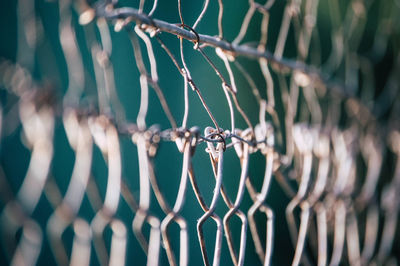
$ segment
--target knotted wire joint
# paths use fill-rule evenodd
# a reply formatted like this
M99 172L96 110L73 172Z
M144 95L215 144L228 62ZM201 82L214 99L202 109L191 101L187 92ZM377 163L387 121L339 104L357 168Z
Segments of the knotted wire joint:
M196 30L194 29L190 26L183 23L179 24L175 24L178 26L182 28L186 28L190 31L193 32L196 38L196 40L192 42L194 42L194 44L193 49L197 50L199 48L200 42L200 37ZM178 38L183 38L179 36L178 36Z
M137 131L132 134L132 139L133 143L137 144L138 139L140 135L145 137L146 143L146 149L148 152L148 156L151 157L155 157L156 154L158 149L159 144L161 140L160 131L158 127L159 126L154 125L144 131Z
M206 141L207 145L206 152L210 153L214 159L218 159L218 155L216 150L213 144L213 142L221 143L221 141L223 145L222 148L225 153L226 147L227 147L225 137L226 139L225 133L221 127L219 133L217 130L211 127L207 127L204 132L205 132L205 137L201 138ZM215 137L219 137L216 140Z

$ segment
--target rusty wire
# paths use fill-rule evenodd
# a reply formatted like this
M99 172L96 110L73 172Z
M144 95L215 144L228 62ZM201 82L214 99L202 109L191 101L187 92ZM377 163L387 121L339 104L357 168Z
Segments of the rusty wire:
M117 1L98 1L93 7L84 1L62 0L59 4L59 42L65 61L68 84L61 101L57 98L55 89L47 88L35 75L35 49L44 33L37 19L41 16L29 1L18 2L18 49L15 63L0 58L0 87L8 97L0 105L1 144L21 127L22 142L30 156L25 175L17 190L5 192L0 206L1 234L5 260L12 265L33 265L39 262L48 241L53 258L59 265L93 265L92 256L102 265L125 265L130 257L129 244L132 238L141 248L147 265L185 265L201 263L191 261L191 243L195 242L205 265L220 265L229 260L235 265L245 265L252 255L263 265L279 263L282 253L273 249L278 236L276 223L287 223L289 231L286 242L292 242L293 251L285 253L293 265L337 265L398 264L400 195L400 134L398 121L400 52L398 46L399 22L396 18L400 8L398 1L386 2L353 0L346 4L336 0L328 1L331 48L327 57L322 59L318 20L321 15L319 0L291 0L284 3L274 49L270 48L271 28L270 14L280 6L273 0L258 2L249 0L239 28L231 40L226 39L227 2L218 0L218 14L213 20L219 35L201 34L196 30L210 21L210 0L204 0L194 19L185 14L188 1L178 0L176 6L178 24L152 18L161 11L161 2L141 0L136 8L123 6ZM134 87L140 100L135 122L128 121L126 110L118 90L116 66L120 63L113 60L114 36L123 30L127 32L127 42L133 50L133 61L140 76ZM52 162L55 157L58 123L63 128L68 145L75 157L67 188L64 193L53 174ZM172 201L166 196L169 189L159 185L166 174L158 169L158 153L165 142L173 142L179 155L173 167L180 170L180 175L167 177L177 181L176 195ZM199 55L201 63L212 70L218 79L213 89L223 91L219 106L225 106L224 119L220 119L203 81L207 76L198 76L191 54ZM163 71L176 74L183 80L183 89L173 96L183 104L182 120L178 119L161 75ZM133 189L124 178L124 165L132 159L123 157L123 140L127 138L136 151L138 174L128 177L137 181L138 187ZM372 10L377 5L380 9L375 35L370 47L373 58L359 52ZM386 54L392 55L390 70L379 97L373 83L379 78L374 69ZM275 180L289 202L285 211L274 209L269 193ZM102 162L107 169L104 197L100 191L95 169L95 149L100 151ZM189 182L202 214L194 218L185 216ZM195 152L202 153L201 145L210 159L208 176L197 170ZM170 124L166 129L149 123L149 114L158 104L165 116L157 118ZM202 136L199 126L190 127L194 112L204 112L210 118ZM44 225L34 212L41 208L43 194L53 208ZM228 153L234 151L241 170L233 177L227 177ZM251 162L256 155L263 157L265 163L263 176L252 176ZM2 160L0 175L1 193L13 183ZM250 93L259 112L256 122L243 100L246 92ZM92 218L82 217L81 210L86 196L93 210ZM256 23L259 37L255 44L244 41ZM168 69L160 64L160 50L176 68ZM246 67L242 58L250 59L259 72L258 76ZM169 47L171 42L165 40L166 33L178 36L176 47ZM121 206L126 203L131 214L131 218L121 217ZM193 109L192 94L201 104L198 110ZM206 225L211 219L217 227L210 232ZM286 220L276 221L277 211L286 215ZM227 178L233 178L239 182L234 189ZM208 194L201 190L206 178L208 183ZM72 241L67 242L63 236L72 231ZM296 55L294 59L286 56L292 47ZM179 228L178 236L171 234L175 223ZM159 101L151 101L151 86ZM246 129L238 129L239 119L243 119ZM78 34L85 34L84 44L78 42ZM88 106L84 100L92 98L96 104ZM192 52L186 48L185 42L193 44ZM248 249L248 241L253 241L254 251ZM240 230L232 224L238 217ZM245 206L246 191L251 205ZM94 74L88 74L88 60ZM260 187L256 187L256 178L262 181ZM83 59L86 50L91 60ZM87 87L90 82L95 89L90 91ZM226 243L229 254L222 252ZM237 193L230 198L230 189ZM222 128L228 121L229 129Z

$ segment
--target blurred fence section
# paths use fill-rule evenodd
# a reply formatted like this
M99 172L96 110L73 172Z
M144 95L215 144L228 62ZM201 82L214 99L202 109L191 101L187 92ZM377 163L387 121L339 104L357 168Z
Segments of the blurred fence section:
M400 1L338 0L241 1L153 1L87 1L82 0L40 1L19 0L15 7L5 3L0 14L12 22L11 26L1 24L2 32L14 30L16 38L2 34L5 49L0 60L0 129L1 134L0 197L0 263L16 265L56 264L63 265L254 265L398 265L400 250L399 208L400 204L400 36Z

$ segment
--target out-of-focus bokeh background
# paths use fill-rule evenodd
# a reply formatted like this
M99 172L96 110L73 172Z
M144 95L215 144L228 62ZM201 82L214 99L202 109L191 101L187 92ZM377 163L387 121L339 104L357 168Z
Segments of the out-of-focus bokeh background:
M54 101L59 103L54 131L54 150L47 180L39 201L31 216L41 228L43 238L37 265L57 263L46 234L48 220L67 191L75 161L75 153L69 143L61 116L64 96L71 83L67 56L60 42L64 14L60 14L61 5L66 5L65 14L71 15L71 24L84 68L80 70L84 77L81 99L74 104L98 111L98 80L93 49L100 48L101 35L94 21L84 26L79 25L80 1L42 0L0 1L0 93L2 116L0 156L0 212L4 216L5 208L16 196L26 176L32 154L18 116L18 96L8 91L7 84L16 84L18 80L9 81L13 64L17 64L27 72L37 87L55 92ZM309 55L303 61L318 69L330 80L346 85L347 93L361 99L369 109L378 115L378 123L389 124L398 94L399 79L390 78L399 66L400 24L394 10L400 11L400 1L336 1L338 18L332 18L332 4L322 0L318 4L316 18L310 17L315 26L310 43ZM120 121L135 124L141 101L140 74L136 65L132 44L128 35L133 31L133 24L118 32L114 32L115 21L109 21L107 26L110 32L112 49L109 55L115 82L115 89L122 108L111 108L109 115ZM184 41L185 59L192 76L219 125L224 129L230 129L229 107L219 78L198 51L194 50L192 42ZM285 209L290 200L274 177L266 201L274 212L274 240L272 265L289 265L293 258L294 248L291 242L285 215ZM166 53L156 41L152 39L160 86L179 127L184 114L184 80ZM154 164L157 181L169 205L173 207L178 191L183 157L173 142L161 142ZM100 149L94 144L90 181L77 215L90 223L104 200L107 187L107 165ZM197 221L204 213L200 207L189 184L181 215L186 219L189 233L189 265L203 265L196 229ZM122 179L136 200L140 197L138 152L128 135L120 138L122 165ZM123 222L128 230L126 265L144 265L147 259L131 229L135 214L121 197L115 217ZM197 147L192 161L199 187L207 203L211 202L215 181L208 154L204 152L206 143ZM223 1L224 7L223 21L224 39L230 42L237 36L249 7L248 1ZM253 124L259 122L259 105L247 81L238 70L234 69L239 102ZM241 168L239 159L232 147L225 152L223 183L231 200L236 197ZM285 9L289 1L276 1L269 11L267 51L274 52L281 28ZM201 130L213 124L195 92L189 88L190 107L187 127L198 126ZM170 125L154 90L150 88L148 113L146 119L147 126L158 124L161 130L168 129ZM262 97L267 100L267 85L257 60L240 56L238 60L252 77ZM212 0L196 31L202 34L217 36L218 1ZM152 17L171 23L180 23L176 1L160 0ZM250 155L249 175L254 186L260 190L264 178L265 158L260 152ZM276 111L281 124L285 124L285 109L280 76L289 84L291 73L283 75L273 72ZM293 22L290 27L282 57L295 60L300 57L296 44L299 32L304 27ZM262 12L255 12L242 43L256 48L260 38ZM187 25L193 25L203 6L203 1L182 1L182 14ZM384 156L386 168L381 175L380 189L391 180L395 166L395 153L389 152ZM0 264L5 265L11 262L14 248L6 238L2 236L0 250ZM245 265L260 264L249 230L247 236ZM162 32L159 36L179 60L179 39L174 35ZM204 227L206 242L211 259L215 236L215 223L208 221ZM223 62L211 47L205 47L204 51L228 80L228 75ZM336 109L346 111L346 104L333 97L321 97L322 111L338 102ZM69 226L61 237L68 255L72 253L73 231ZM170 229L171 240L177 257L179 248L179 227L174 223ZM162 220L165 216L152 192L150 212ZM222 244L221 266L232 263L225 237ZM331 68L332 53L338 47L344 51L343 61ZM239 243L240 220L234 217L231 222L234 242ZM391 254L398 258L400 250L398 225ZM285 170L284 174L291 186L297 187L296 172ZM246 213L253 202L246 191L240 209ZM349 127L353 120L343 113L338 122L338 127ZM256 217L260 229L261 239L265 240L265 217ZM118 1L117 6L138 8L138 1ZM311 122L310 116L298 111L294 121ZM236 110L236 127L244 129L248 126ZM216 210L222 218L228 209L221 199ZM108 251L112 232L107 227L103 234ZM168 265L167 255L161 247L159 265ZM100 264L93 248L89 262L94 265ZM300 91L299 110L305 105L304 95ZM148 12L154 3L145 0L144 11ZM368 162L359 159L359 163L365 174ZM286 140L282 140L278 149L285 151ZM144 225L144 235L149 235L150 225ZM140 40L141 50L147 56L145 44ZM19 239L22 233L20 228L14 238ZM146 57L145 64L150 73L150 65ZM353 62L358 67L349 67ZM97 4L89 0L91 6ZM345 46L335 45L342 42Z

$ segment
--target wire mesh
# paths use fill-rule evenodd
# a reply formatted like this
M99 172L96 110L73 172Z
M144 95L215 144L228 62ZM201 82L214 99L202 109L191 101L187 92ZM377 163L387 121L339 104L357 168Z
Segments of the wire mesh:
M15 40L11 37L4 38L16 52L0 57L1 194L1 262L12 265L32 265L50 262L62 265L123 265L127 264L150 265L245 265L260 263L264 265L397 265L400 260L399 212L400 170L399 88L400 80L400 2L363 0L339 1L298 0L231 3L223 0L194 3L187 1L87 1L82 0L38 1L20 0L15 6L2 8L2 12L15 9Z

